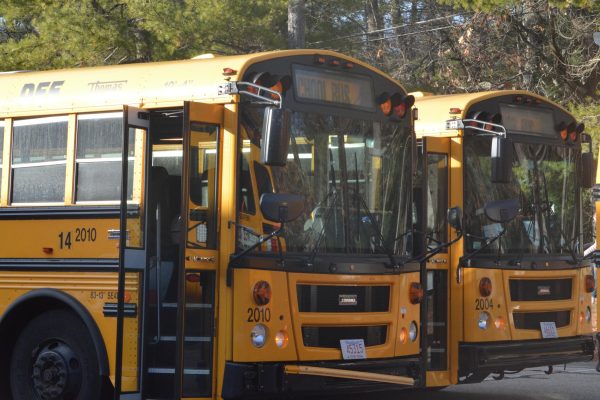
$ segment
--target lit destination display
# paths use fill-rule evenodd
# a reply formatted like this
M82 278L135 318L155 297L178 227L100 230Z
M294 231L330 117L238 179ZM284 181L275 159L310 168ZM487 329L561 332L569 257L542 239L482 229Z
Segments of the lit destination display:
M370 77L336 71L318 69L304 66L294 65L294 83L296 98L300 101L304 101L349 106L370 111L375 109L373 89Z
M539 109L518 107L506 104L500 104L500 108L502 116L502 122L508 132L513 131L525 133L541 134L547 136L556 136L557 134L552 111L547 109Z

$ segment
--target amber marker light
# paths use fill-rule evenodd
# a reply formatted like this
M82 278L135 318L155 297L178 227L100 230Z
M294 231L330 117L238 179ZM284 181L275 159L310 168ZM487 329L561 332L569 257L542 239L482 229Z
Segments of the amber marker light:
M492 284L491 280L487 277L485 277L480 280L479 285L479 291L482 297L487 297L491 295L492 291Z
M271 289L270 284L266 281L263 280L256 282L253 288L253 298L256 304L260 306L266 305L270 302L271 294Z
M593 275L586 275L585 278L585 290L587 293L591 293L594 291L595 287L595 281Z
M314 58L314 63L320 65L324 64L325 62L326 61L324 56L316 55Z
M424 297L424 291L423 287L420 283L416 282L412 282L409 289L409 299L412 305L413 304L417 304L421 303Z
M406 344L408 339L408 332L406 328L404 327L402 327L400 333L400 341L402 344Z
M497 317L495 321L495 326L496 328L501 330L505 328L505 322L504 318L500 317Z
M289 336L287 332L288 331L282 330L280 332L279 330L275 336L275 342L278 348L282 349L286 347L287 347L289 340Z
M237 72L235 69L229 68L223 68L223 75L226 76L232 76L238 73Z
M568 136L568 133L566 125L564 122L562 122L558 125L557 129L559 130L560 136L562 140L566 140Z
M380 109L383 113L384 115L388 116L391 114L392 110L392 102L389 93L385 92L383 92L375 99L377 104L378 104Z
M576 126L574 122L573 122L569 124L567 128L568 134L568 138L570 142L574 142L578 139L577 138Z
M461 114L462 110L460 108L452 107L454 108L450 108L449 113L452 114Z

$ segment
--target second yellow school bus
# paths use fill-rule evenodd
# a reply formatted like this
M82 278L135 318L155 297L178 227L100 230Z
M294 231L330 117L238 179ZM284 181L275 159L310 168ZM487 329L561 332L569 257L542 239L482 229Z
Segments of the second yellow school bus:
M415 94L418 119L415 123L423 176L415 196L426 209L421 225L430 247L454 239L454 244L427 261L427 318L423 323L427 333L427 386L431 387L480 381L492 373L498 379L508 373L528 367L548 366L581 360L590 360L593 355L591 296L594 286L591 261L583 257L582 214L582 188L591 185L591 139L568 111L545 98L526 91L495 91L439 96ZM458 238L447 230L445 211L451 205L464 209L462 237Z
M109 397L127 399L276 397L288 394L397 389L422 385L421 332L421 274L408 233L412 228L411 195L414 142L410 97L397 81L361 62L330 51L299 50L226 57L203 56L193 60L39 72L3 74L0 80L0 337L4 349L0 355L0 399L67 399L92 400Z

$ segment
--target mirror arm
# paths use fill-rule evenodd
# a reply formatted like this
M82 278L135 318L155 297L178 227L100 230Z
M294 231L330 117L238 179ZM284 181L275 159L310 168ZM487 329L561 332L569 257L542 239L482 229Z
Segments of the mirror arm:
M463 234L462 229L461 231L457 231L457 237L450 241L445 243L440 244L439 246L434 249L428 254L426 253L425 255L418 259L418 262L421 263L428 261L431 258L442 251L442 249L446 248L452 245L462 238Z
M265 242L271 238L279 235L283 228L283 222L280 227L266 236L261 236L258 241L258 242L242 251L241 253L236 254L231 257L227 267L226 277L226 281L227 287L231 287L233 280L233 263L238 260L242 258L252 251L260 246ZM283 258L281 246L277 246L280 248L279 252L280 258Z

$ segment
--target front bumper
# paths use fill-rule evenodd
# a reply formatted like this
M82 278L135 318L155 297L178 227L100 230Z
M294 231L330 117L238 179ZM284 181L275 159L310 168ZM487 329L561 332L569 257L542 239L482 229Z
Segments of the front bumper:
M414 357L387 359L351 361L329 361L305 363L282 362L274 363L244 363L226 362L222 394L223 399L278 397L285 394L297 393L307 395L313 394L324 395L347 393L368 392L381 390L386 391L413 388L419 385L418 379L420 370L419 358ZM388 375L394 377L407 377L415 379L415 386L393 384L368 380L315 375L311 374L294 374L286 373L286 366L295 368L305 366L344 371Z
M581 361L591 361L594 354L594 341L592 336L578 336L569 338L521 341L516 342L460 343L459 372L460 377L481 376L496 372L519 370L526 368L545 366Z

